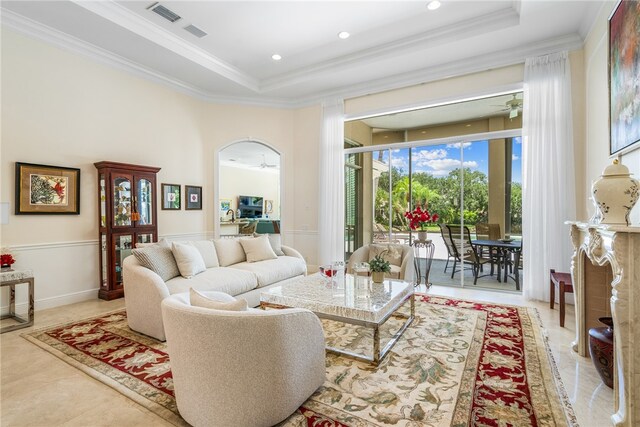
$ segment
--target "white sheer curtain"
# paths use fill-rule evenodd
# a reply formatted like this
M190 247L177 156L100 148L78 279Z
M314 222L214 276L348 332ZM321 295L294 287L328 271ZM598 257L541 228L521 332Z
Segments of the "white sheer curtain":
M550 297L549 290L549 269L554 268L559 271L569 272L572 249L568 226L563 221L575 219L574 150L572 126L571 83L568 53L562 52L529 59L525 61L523 125L523 221L524 295L526 299L548 301Z
M323 103L322 133L320 146L319 193L319 246L318 261L320 265L344 259L344 111L343 100L330 100Z

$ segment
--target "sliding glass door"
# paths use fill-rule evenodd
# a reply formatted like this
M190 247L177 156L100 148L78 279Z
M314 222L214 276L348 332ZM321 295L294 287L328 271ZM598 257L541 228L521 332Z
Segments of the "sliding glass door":
M363 244L387 242L409 244L417 237L403 214L418 207L440 217L438 221L427 225L428 238L434 242L436 248L430 274L430 281L436 284L458 286L473 286L512 291L516 291L515 278L521 271L514 271L514 253L500 252L488 245L487 240L504 240L505 236L519 241L521 237L522 209L521 172L521 145L518 137L453 141L445 144L421 143L404 143L402 148L384 148L347 154L346 163L355 162L349 156L360 156L364 180L360 196L347 200L347 211L371 211L370 231L363 223L358 232L349 231L351 236L360 232ZM355 247L351 242L347 252ZM498 277L498 267L502 274Z

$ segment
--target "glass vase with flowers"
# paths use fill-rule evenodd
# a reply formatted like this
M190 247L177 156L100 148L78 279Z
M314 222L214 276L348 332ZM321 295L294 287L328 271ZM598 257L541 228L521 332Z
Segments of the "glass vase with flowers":
M409 211L405 212L404 216L409 220L409 227L413 230L418 232L418 240L423 241L427 240L427 230L429 225L436 223L440 216L436 213L430 214L427 209L423 210L420 205L417 205L413 211Z

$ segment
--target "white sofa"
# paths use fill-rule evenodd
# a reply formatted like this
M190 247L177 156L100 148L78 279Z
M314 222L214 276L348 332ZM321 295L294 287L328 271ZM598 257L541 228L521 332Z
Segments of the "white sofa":
M260 293L271 287L280 285L306 275L306 263L301 254L290 247L281 246L281 255L274 259L252 262L248 262L237 256L231 260L228 253L221 252L220 248L226 248L232 239L221 239L216 242L216 263L225 266L208 268L204 271L189 278L178 276L165 281L156 272L142 265L135 256L128 256L123 263L123 280L128 323L131 329L163 341L165 340L165 334L161 311L161 302L170 295L185 292L192 288L201 291L219 291L235 297L246 299L250 308L259 305ZM233 264L227 265L229 261L240 261Z
M167 297L161 304L166 327L167 345L171 363L176 401L181 416L192 426L226 426L265 427L275 425L293 413L325 381L325 344L322 326L316 315L304 309L230 311L192 306L187 292Z

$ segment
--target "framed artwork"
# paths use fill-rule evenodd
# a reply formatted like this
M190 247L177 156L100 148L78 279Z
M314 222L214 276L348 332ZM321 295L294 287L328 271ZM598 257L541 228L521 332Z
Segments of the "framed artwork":
M231 210L231 200L229 199L220 199L220 210L222 213L226 213L230 208Z
M191 186L185 185L185 210L202 210L202 187L198 186Z
M16 162L15 173L15 214L71 214L78 215L80 211L80 169L55 166Z
M637 82L640 74L640 2L636 0L620 0L609 19L609 84L610 106L610 154L614 154L622 151L627 152L640 147L640 86Z
M271 200L265 200L265 213L270 214L273 212L273 201Z
M161 191L162 195L161 198L162 210L181 210L181 186L177 184L169 184L161 183Z

